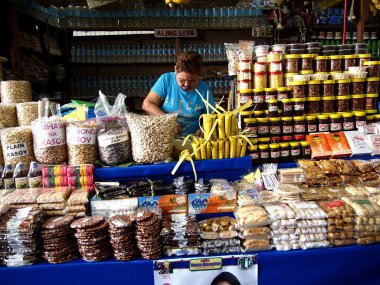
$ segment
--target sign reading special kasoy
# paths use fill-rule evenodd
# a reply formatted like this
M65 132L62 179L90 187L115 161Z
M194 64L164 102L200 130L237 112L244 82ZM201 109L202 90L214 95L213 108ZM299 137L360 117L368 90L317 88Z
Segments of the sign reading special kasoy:
M158 38L162 38L189 37L196 37L197 35L197 30L195 29L155 29L155 37Z

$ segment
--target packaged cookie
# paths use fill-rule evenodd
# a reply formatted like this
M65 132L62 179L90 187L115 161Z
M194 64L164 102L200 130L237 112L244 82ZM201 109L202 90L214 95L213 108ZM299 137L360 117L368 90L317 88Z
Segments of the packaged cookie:
M320 219L327 218L327 216L323 210L318 206L316 202L310 201L304 201L300 202L297 202L289 204L289 205L295 213L295 217L298 219Z
M270 219L267 213L264 209L263 207L257 205L255 206L249 206L237 209L234 214L236 216L239 227L239 228L244 229L253 227L262 226L270 224Z
M321 160L316 162L317 166L321 169L324 174L338 174L336 166L333 161L329 160Z
M369 172L373 172L374 170L373 164L369 161L361 160L351 160L352 164L359 170L359 172L363 174Z
M340 174L347 175L355 175L359 174L356 172L358 171L356 167L352 164L352 162L348 160L336 159L337 160L333 160L335 164L338 168Z

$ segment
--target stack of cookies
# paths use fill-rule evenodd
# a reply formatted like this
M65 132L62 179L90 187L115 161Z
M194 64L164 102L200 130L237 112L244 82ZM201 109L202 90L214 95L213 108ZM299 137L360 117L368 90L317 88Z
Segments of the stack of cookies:
M108 258L112 255L112 250L109 243L108 230L108 224L102 216L91 216L82 218L75 221L71 224L71 228L76 230L75 236L77 240L79 251L83 259L87 261L99 261L104 260Z
M163 253L160 240L160 236L161 228L159 219L157 215L152 212L148 210L138 210L136 216L136 235L137 245L141 255L145 259L156 259L161 257Z
M74 221L74 217L69 215L62 217L56 217L50 218L43 222L41 226L41 234L43 249L42 256L50 263L56 264L57 263L62 263L70 261L74 259L78 256L77 251L74 235L74 231L70 228L70 224Z
M127 261L135 258L137 254L137 250L135 238L135 227L134 222L130 215L117 215L110 218L109 223L109 229L110 241L113 248L114 257L118 260Z

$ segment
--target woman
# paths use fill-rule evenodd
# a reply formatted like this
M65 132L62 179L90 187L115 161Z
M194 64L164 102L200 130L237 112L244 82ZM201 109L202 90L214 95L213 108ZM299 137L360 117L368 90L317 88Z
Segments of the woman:
M198 92L212 105L215 106L213 96L208 85L199 79L203 63L201 55L192 51L182 53L178 56L175 67L175 72L166 73L160 76L160 77L144 100L142 107L144 111L151 115L161 115L167 113L178 113L177 121L176 134L181 135L195 134L199 131L199 117L203 114L207 112L206 106ZM213 110L209 109L210 113Z
M241 285L241 283L239 281L232 273L228 272L223 272L214 278L214 279L211 284L212 285Z

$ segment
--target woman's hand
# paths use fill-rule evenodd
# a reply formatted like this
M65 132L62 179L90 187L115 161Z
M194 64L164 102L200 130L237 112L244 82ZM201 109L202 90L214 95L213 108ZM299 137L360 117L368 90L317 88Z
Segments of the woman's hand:
M179 123L176 123L175 128L175 134L178 134L180 136L184 135L183 134L182 130Z

